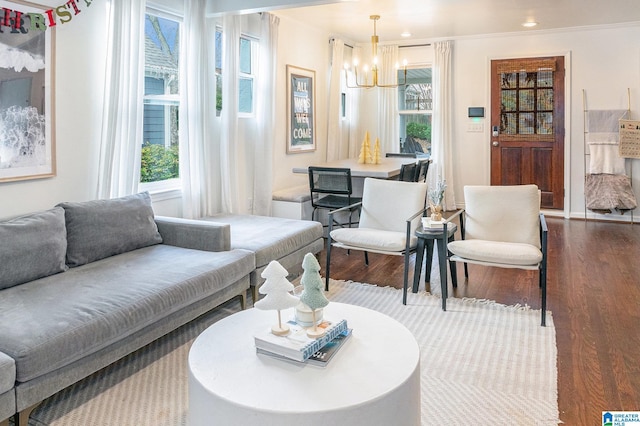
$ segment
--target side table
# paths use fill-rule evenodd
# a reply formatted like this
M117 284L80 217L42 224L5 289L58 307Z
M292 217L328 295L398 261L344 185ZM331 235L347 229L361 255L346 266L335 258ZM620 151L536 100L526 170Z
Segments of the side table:
M434 250L434 241L437 245L441 285L442 307L443 311L446 311L446 300L448 296L447 275L447 269L446 265L448 256L447 243L454 240L454 235L457 230L457 224L445 221L443 228L425 228L421 226L415 231L418 240L416 250L414 277L412 292L417 293L419 285L423 259L426 247L426 257L425 282L430 281L433 254ZM456 264L450 264L453 287L457 287L457 277L454 270ZM407 290L405 287L405 294Z

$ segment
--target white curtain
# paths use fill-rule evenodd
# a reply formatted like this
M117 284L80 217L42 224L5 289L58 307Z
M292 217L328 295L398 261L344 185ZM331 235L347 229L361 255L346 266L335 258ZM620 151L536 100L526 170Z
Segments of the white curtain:
M347 97L346 102L347 109L346 116L349 123L349 133L348 154L348 158L357 158L360 151L360 145L364 137L366 129L362 124L360 119L361 97L362 89L347 89L346 92ZM362 48L359 46L354 46L352 53L352 58L362 58ZM355 76L352 68L350 68L347 74L348 74L349 85L355 85Z
M380 139L381 150L383 155L387 152L399 152L399 126L398 99L397 88L380 88L373 90L378 90L378 130L377 134ZM398 45L384 46L380 47L381 55L381 62L379 74L379 84L395 84L397 72L396 65L398 61Z
M97 198L112 198L137 193L140 174L141 146L133 141L139 141L142 134L144 81L144 34L145 0L132 0L128 2L120 1L111 1L109 8L107 63L105 85L105 97L104 101L97 192Z
M434 43L433 94L432 152L431 157L433 161L429 171L429 187L433 189L438 181L446 180L447 185L443 202L444 210L456 210L454 187L453 158L452 147L452 100L452 57L453 41L444 41Z
M215 119L215 87L213 83L215 72L215 55L210 46L214 44L215 28L214 23L209 23L205 15L206 0L192 0L185 2L184 33L185 39L182 44L180 77L180 91L184 107L180 109L180 171L183 198L183 216L187 218L197 218L214 214L212 180L211 165L214 158L212 140L213 133L211 126Z
M258 135L254 148L254 155L253 214L266 215L271 215L271 204L273 163L273 151L276 116L276 98L277 52L279 17L268 13L262 13L261 21L259 71L257 77L257 93L258 98L256 116Z
M221 204L222 212L229 213L235 213L239 211L240 205L238 188L240 180L238 164L240 160L239 155L238 103L239 89L238 83L239 67L239 40L241 33L241 21L240 16L226 15L223 20L223 40L222 65L223 69L222 80L222 93L223 105L221 115L220 150L220 170L218 175L221 185Z
M331 67L329 79L328 110L327 148L326 159L328 161L343 159L343 152L345 152L344 145L347 141L343 141L342 135L341 104L341 97L342 89L341 78L344 60L344 42L339 39L332 39L332 54Z

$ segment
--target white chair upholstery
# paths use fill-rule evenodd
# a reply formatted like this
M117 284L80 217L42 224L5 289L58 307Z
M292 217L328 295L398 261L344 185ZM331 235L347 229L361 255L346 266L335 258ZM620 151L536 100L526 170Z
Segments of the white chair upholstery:
M461 220L462 240L453 241L448 244L448 249L451 254L450 261L478 264L497 267L539 270L540 276L539 284L542 292L542 325L545 326L546 302L546 247L547 229L544 217L540 212L540 193L536 185L516 185L514 186L464 186L465 208Z
M362 202L349 207L333 211L330 216L342 210L360 208L360 220L357 228L346 228L332 229L332 219L329 220L329 230L327 243L326 286L328 291L329 281L331 246L351 250L365 251L365 261L368 265L367 252L372 252L391 255L405 255L405 265L404 278L406 283L408 276L408 262L410 253L414 250L417 244L417 238L414 233L420 223L420 218L424 213L427 187L427 183L408 182L365 178Z

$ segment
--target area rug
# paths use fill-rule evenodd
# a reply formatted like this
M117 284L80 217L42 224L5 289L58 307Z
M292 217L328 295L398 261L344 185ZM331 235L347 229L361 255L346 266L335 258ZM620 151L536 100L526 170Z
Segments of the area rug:
M547 328L539 325L540 312L526 307L511 307L488 301L449 298L446 313L441 310L439 297L422 292L416 294L410 293L406 307L401 303L402 292L393 288L331 280L328 298L332 301L355 304L382 312L401 322L413 333L421 348L421 409L423 425L558 425L558 421L555 329L551 313L547 313ZM221 307L169 335L48 399L33 412L29 424L33 426L186 426L188 404L187 370L186 363L190 346L194 338L211 324L240 309L236 301Z

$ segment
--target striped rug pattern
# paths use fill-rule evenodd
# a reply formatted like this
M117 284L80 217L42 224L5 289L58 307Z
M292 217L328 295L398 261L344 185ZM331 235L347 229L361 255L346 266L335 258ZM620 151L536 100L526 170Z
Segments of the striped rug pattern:
M526 307L505 306L489 301L449 298L446 313L440 309L440 298L426 293L409 294L407 306L402 305L402 292L392 288L332 280L329 300L358 305L382 312L401 322L413 333L421 348L422 425L558 425L556 347L552 315L548 312L547 327L539 327L540 312ZM48 399L33 412L29 424L33 426L185 426L188 407L187 370L186 362L190 346L194 338L211 324L240 309L238 302L230 302L133 354Z

